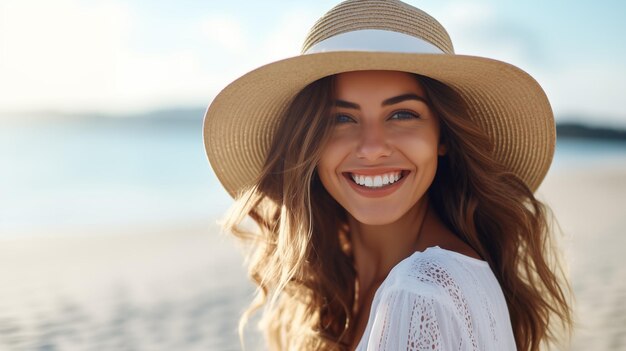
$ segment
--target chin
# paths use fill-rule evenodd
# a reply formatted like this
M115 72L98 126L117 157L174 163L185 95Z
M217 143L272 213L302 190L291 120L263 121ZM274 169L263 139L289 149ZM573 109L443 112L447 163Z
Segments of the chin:
M375 226L379 226L391 224L397 221L401 218L403 214L399 211L369 211L365 212L357 211L347 212L357 221L362 224Z

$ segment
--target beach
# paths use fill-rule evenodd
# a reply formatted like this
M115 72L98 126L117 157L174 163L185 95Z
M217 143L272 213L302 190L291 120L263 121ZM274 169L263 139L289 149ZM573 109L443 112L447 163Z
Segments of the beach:
M574 170L562 170L549 175L538 191L538 196L550 204L565 235L561 242L569 268L571 282L575 295L576 328L574 334L571 350L626 350L626 305L623 301L626 297L626 255L624 251L626 244L625 228L626 222L626 162L613 165L591 166L582 165Z
M194 221L140 226L61 228L52 235L3 238L0 245L0 350L241 350L236 330L238 317L252 299L253 287L247 280L241 254L232 238L220 233L214 217ZM624 227L626 223L626 164L588 167L562 167L550 172L537 193L537 197L551 206L564 233L559 242L563 249L576 299L577 325L570 350L626 350L626 263ZM253 351L262 347L258 340L248 344ZM257 340L252 325L247 338Z
M2 281L0 292L0 350L239 350L236 328L238 316L253 290L245 281L245 273L235 247L216 234L215 225L201 222L192 224L180 224L165 228L154 227L114 229L116 233L105 232L95 235L86 236L79 233L60 233L55 237L3 240L0 246L0 274Z

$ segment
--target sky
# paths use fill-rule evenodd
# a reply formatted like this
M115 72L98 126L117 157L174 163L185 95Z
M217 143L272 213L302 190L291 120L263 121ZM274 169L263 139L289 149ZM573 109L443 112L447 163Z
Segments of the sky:
M338 1L290 1L136 0L54 0L1 0L0 5L0 114L9 115L19 112L38 111L126 114L169 108L205 107L220 90L239 76L266 63L299 54L302 42L311 25ZM626 1L602 1L478 0L456 1L434 0L410 0L405 1L429 13L441 22L450 34L457 54L484 56L514 64L531 74L544 88L551 102L557 118L575 117L586 123L626 125L626 110L622 107L623 95L626 91L626 31Z

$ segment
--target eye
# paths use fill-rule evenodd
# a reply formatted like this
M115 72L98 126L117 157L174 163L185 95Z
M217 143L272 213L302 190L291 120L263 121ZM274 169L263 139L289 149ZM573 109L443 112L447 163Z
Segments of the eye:
M389 118L389 119L394 120L403 120L420 119L419 115L413 112L407 111L395 111Z
M355 122L355 121L351 116L344 114L336 114L335 117L335 123L337 124L341 124Z

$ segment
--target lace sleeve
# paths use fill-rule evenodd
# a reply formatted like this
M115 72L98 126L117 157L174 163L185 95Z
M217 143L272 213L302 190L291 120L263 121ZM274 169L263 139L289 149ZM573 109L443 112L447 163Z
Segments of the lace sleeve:
M390 289L383 295L375 311L373 323L367 346L367 351L390 350L427 350L431 351L444 350L464 350L462 338L463 333L459 317L455 314L451 305L434 294L430 293L422 294L401 289Z

